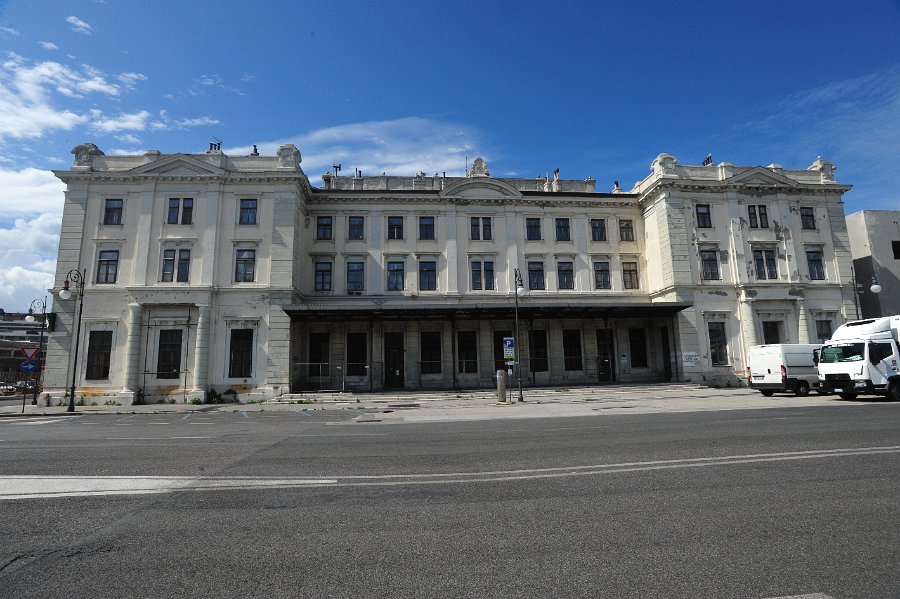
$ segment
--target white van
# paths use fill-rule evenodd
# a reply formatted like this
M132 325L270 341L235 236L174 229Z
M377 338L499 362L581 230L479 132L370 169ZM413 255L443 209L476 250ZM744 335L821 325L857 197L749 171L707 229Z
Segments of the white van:
M818 390L818 374L817 370L818 354L822 344L770 344L751 347L748 353L747 375L749 386L760 391L764 396L771 396L777 392L792 392L799 396L804 396L814 389Z

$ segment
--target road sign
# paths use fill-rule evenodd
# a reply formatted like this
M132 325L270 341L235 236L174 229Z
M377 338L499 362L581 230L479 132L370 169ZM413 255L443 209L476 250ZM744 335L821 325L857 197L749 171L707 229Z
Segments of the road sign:
M20 349L24 355L27 360L31 360L35 358L41 348L36 348L20 347Z
M503 355L504 359L511 359L515 358L515 339L512 337L503 337Z
M24 372L29 373L33 372L38 368L35 362L31 360L23 360L20 365L20 370Z

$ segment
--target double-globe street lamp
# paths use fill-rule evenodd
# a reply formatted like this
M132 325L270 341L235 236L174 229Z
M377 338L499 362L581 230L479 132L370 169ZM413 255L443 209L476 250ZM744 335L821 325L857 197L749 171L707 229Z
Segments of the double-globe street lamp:
M853 288L856 307L857 319L862 319L860 300L860 294L869 292L877 296L882 290L882 288L877 279L876 275L873 273L870 285L866 291L864 284L859 283L855 276L855 272L851 268L851 284Z
M37 310L41 311L40 339L39 344L37 366L37 375L35 379L33 400L32 405L36 405L43 371L43 363L42 359L44 335L44 331L47 323L46 318L47 296L43 300L37 299L33 300L30 305L28 310L28 314L25 318L25 321L30 324L35 322L34 314Z
M78 310L77 319L75 323L75 336L74 355L72 363L71 382L67 412L75 412L75 402L74 398L76 385L78 351L80 340L80 333L84 299L84 288L86 276L86 269L82 273L74 269L68 272L67 276L62 289L59 293L60 299L67 300L71 298L73 294L70 288L74 288L76 292L76 301L78 304Z
M519 269L515 267L514 271L515 283L515 292L514 296L515 306L515 330L514 334L515 354L515 359L517 370L518 396L518 402L524 402L522 387L520 354L519 331L519 298L523 296L526 291L523 285L523 281Z

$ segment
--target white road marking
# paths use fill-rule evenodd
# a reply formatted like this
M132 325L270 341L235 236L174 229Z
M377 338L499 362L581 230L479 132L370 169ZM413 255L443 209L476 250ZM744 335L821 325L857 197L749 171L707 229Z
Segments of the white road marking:
M70 419L72 417L48 417L44 418L30 418L21 420L9 419L9 422L3 421L7 424L21 426L51 424L65 421Z
M789 596L776 597L768 598L769 599L836 599L833 597L820 593L815 593L813 594L809 594Z
M444 473L324 476L320 478L206 477L114 477L16 476L0 477L1 499L45 498L67 496L87 496L113 494L128 494L270 488L289 488L307 486L388 486L432 484L464 484L476 482L497 482L581 476L740 464L900 453L900 446L850 448L693 458L535 469ZM122 440L141 440L142 438L125 438ZM164 438L143 438L157 440Z

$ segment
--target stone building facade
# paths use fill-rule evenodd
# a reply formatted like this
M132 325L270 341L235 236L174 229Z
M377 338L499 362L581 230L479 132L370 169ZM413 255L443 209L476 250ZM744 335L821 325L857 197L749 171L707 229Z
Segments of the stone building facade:
M497 178L479 158L465 177L323 175L321 187L312 186L300 167L300 151L286 144L273 156L226 156L215 145L205 154L106 156L94 145L76 147L74 167L56 173L67 185L55 294L72 271L85 273L77 365L73 369L77 297L53 302L58 319L48 348L47 387L61 393L73 377L80 394L113 395L126 402L138 396L194 398L208 389L233 389L246 400L314 389L439 389L492 387L496 370L511 367L524 386L679 381L740 385L747 347L764 342L807 342L842 323L854 301L849 286L850 255L841 197L850 187L834 182L833 165L820 160L804 171L778 167L684 166L665 153L653 161L650 175L629 191L597 192L594 180ZM513 360L503 349L513 339Z
M847 215L847 222L853 260L860 318L873 318L900 314L900 211L878 210L863 210ZM880 291L876 293L871 292L873 284L880 286Z

